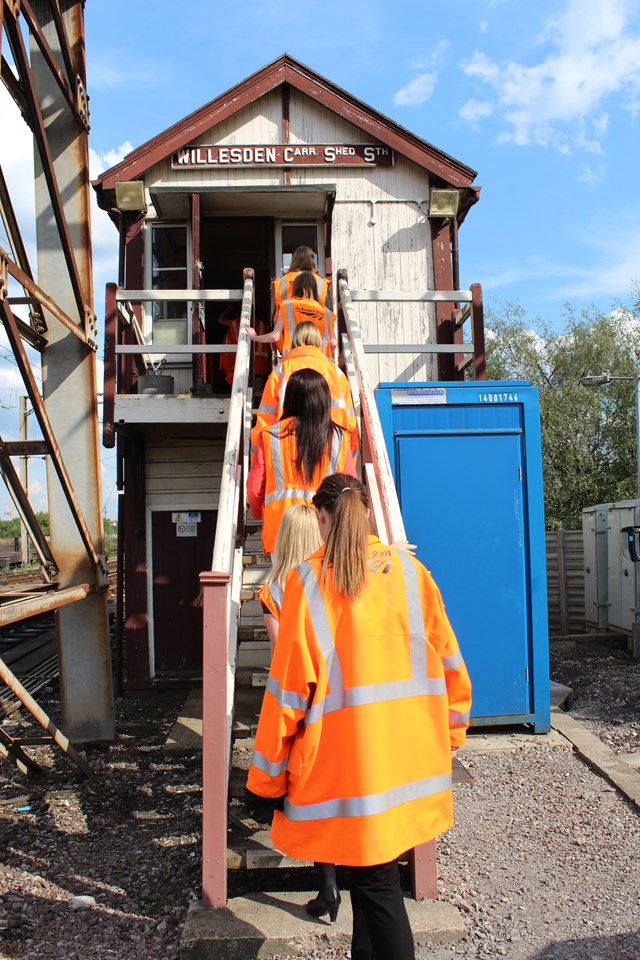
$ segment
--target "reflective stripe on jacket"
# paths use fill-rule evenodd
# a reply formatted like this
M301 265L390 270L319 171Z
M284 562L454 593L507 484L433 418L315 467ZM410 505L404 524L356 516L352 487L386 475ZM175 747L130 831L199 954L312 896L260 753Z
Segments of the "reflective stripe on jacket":
M271 429L263 431L261 435L264 448L265 473L262 540L265 553L273 552L280 521L285 510L294 504L300 503L311 505L312 498L325 476L338 472L343 472L350 449L350 441L348 433L338 429L333 430L332 439L316 469L309 483L297 469L295 463L298 451L294 429L294 418L287 418L276 423Z
M255 426L251 432L251 452L254 453L258 438L262 430L269 427L279 419L282 413L287 383L292 373L302 369L312 369L320 373L328 384L331 396L331 417L334 422L350 433L352 451L357 451L359 446L357 424L347 377L333 362L327 359L317 347L306 345L291 350L272 371L263 392Z
M451 791L451 748L464 743L470 708L470 681L438 590L428 571L411 555L387 547L374 537L368 539L368 578L361 596L353 602L336 593L330 568L321 580L323 548L289 574L284 595L277 645L264 698L247 785L250 790L265 797L286 796L283 812L275 813L271 840L278 849L294 858L354 865L385 863L448 829L453 822Z
M295 279L301 271L290 271L280 278L273 281L274 299L276 309L281 301L291 299L293 283ZM315 276L317 288L318 302L324 306L331 306L330 287L332 281L322 277L316 273Z
M260 602L276 620L279 620L282 606L283 593L283 589L281 585L277 580L263 585L258 592L258 598Z
M316 301L304 298L299 298L291 300L285 300L281 302L276 313L276 321L281 318L283 325L282 333L275 345L283 358L290 352L294 329L301 322L308 321L313 322L322 337L322 351L327 357L332 358L333 352L330 341L336 318L332 311L321 305Z

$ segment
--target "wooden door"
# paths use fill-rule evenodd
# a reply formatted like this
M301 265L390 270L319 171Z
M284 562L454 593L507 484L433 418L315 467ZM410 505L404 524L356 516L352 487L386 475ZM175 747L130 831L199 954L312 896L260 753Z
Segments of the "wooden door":
M152 511L152 524L153 642L156 675L171 673L200 673L202 666L202 610L199 574L211 566L216 519L216 511L199 511L200 520L186 531L191 533L195 527L195 535L183 536L183 525L175 521L176 511Z

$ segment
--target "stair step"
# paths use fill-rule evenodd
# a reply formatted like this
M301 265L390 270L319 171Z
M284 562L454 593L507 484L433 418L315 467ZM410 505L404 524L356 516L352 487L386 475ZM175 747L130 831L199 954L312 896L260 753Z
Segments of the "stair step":
M256 600L257 591L255 586L242 586L240 590L240 600L244 603Z
M256 565L270 569L271 565L271 559L269 555L261 552L255 553L249 553L245 552L243 555L243 563L245 567Z
M256 625L264 624L263 613L261 605L259 601L254 598L243 601L240 620L242 624L255 622Z
M243 573L242 584L247 587L252 586L258 587L263 585L270 571L270 566L266 567L259 565L253 565L244 569Z
M241 622L238 628L238 639L240 643L244 643L254 641L259 642L269 639L264 626L264 619L262 616L259 622L256 618L255 622L253 621Z
M246 686L237 685L235 693L234 706L234 714L243 718L243 722L247 722L247 718L251 718L251 722L258 720L264 694L264 688L260 687L252 687L249 682Z
M234 740L243 739L254 739L257 731L257 721L250 718L244 719L234 719L232 727L232 736Z
M264 688L267 682L269 671L268 666L260 667L249 666L240 668L236 670L236 687L241 688L253 687L260 688Z
M271 658L270 645L269 640L251 640L243 642L239 647L237 658L237 668L245 668L269 667Z

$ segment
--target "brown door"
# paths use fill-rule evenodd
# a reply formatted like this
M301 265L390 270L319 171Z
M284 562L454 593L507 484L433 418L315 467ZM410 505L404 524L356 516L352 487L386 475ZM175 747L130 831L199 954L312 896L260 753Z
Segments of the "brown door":
M153 614L155 665L155 675L179 672L200 673L202 666L202 613L199 574L211 567L216 518L216 511L199 511L200 522L182 523L174 522L175 511L152 511ZM178 534L195 532L195 535L183 536Z

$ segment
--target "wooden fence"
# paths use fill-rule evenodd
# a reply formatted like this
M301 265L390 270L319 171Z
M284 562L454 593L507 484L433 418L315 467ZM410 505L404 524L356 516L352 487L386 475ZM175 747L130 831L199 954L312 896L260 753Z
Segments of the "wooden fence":
M582 531L564 530L546 532L546 545L549 633L551 637L585 632L584 571L584 561Z

